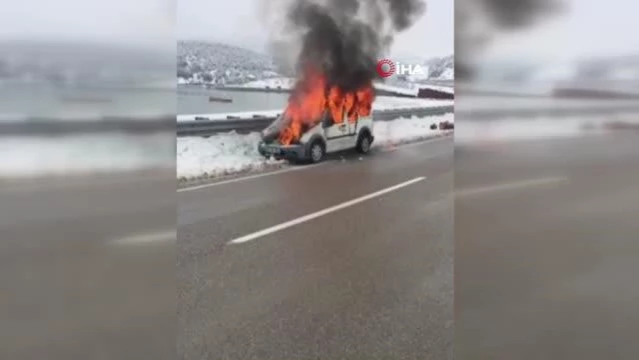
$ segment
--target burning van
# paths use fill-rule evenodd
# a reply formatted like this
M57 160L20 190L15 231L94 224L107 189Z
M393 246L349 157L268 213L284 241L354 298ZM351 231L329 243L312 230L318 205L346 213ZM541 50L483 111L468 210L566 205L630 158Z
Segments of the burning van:
M296 161L308 161L315 163L322 161L326 154L352 149L365 153L369 152L374 139L373 132L372 105L374 98L374 89L371 83L354 90L345 90L337 86L329 86L321 73L307 72L294 89L284 113L262 132L262 140L257 148L263 156Z
M368 153L374 140L373 131L373 121L371 116L358 116L354 122L346 119L336 123L327 111L318 124L303 132L298 141L288 144L279 141L282 126L287 122L284 114L262 132L262 138L258 150L265 157L274 157L278 159L287 159L295 162L304 161L315 163L322 161L326 154L347 150L354 149L361 153Z

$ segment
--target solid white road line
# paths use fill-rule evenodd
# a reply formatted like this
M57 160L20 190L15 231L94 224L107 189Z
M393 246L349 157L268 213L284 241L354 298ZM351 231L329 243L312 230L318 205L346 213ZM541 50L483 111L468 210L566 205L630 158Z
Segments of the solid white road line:
M557 185L568 181L568 177L546 177L543 178L500 184L481 187L468 189L458 190L455 191L455 196L456 198L468 196L479 195L507 191L519 190L529 188L553 185Z
M210 183L191 187L181 188L176 191L179 192L189 191L212 187L238 182L260 178L270 176L286 173L294 171L299 171L312 168L323 165L330 162L328 161L322 163L310 165L294 167L290 167L279 170L247 176L229 179L227 180Z
M161 231L146 233L129 235L114 240L110 243L117 245L128 245L151 244L161 242L175 241L177 237L176 230L170 230L168 231Z
M234 239L228 242L230 244L235 244L244 243L297 225L340 210L360 203L383 195L395 191L426 179L425 177L420 177L386 188L381 190L340 204L312 213L292 220L272 227Z

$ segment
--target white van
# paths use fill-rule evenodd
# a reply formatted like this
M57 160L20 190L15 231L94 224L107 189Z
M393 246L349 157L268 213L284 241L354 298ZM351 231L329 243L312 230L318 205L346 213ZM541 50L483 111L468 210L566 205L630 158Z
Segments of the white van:
M323 117L323 121L304 132L298 144L282 145L277 141L280 128L286 124L281 116L262 132L262 140L258 146L258 151L267 158L274 157L278 159L287 159L294 162L307 161L314 163L322 162L326 154L355 149L361 153L368 153L374 140L373 131L373 121L372 116L360 117L354 122L349 122L346 115L342 123L337 124L332 121L332 118L327 111Z

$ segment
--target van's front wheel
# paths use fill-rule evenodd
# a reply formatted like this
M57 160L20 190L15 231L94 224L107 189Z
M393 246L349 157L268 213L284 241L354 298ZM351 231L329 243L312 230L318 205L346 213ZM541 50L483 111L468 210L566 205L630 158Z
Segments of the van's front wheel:
M309 150L309 158L312 163L317 163L321 162L324 158L326 149L324 145L321 141L317 140L310 145Z
M359 153L365 154L369 152L371 148L372 138L369 133L362 133L359 137L357 143L356 148Z

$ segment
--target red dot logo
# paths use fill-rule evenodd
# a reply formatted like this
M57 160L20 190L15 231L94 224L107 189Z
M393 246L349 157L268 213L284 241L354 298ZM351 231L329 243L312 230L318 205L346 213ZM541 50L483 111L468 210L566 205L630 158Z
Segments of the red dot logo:
M377 64L376 68L377 72L382 78L386 78L391 76L395 73L396 67L393 61L392 61L388 59L381 59Z

